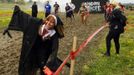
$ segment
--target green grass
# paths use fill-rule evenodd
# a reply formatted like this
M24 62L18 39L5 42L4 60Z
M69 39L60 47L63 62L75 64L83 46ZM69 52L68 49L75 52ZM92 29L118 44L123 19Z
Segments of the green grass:
M5 28L8 24L11 18L12 13L13 11L12 12L14 4L10 3L6 4L8 3L0 3L0 29Z
M13 12L9 11L0 11L0 29L3 28L8 25L9 22L11 18L11 13Z
M84 67L83 68L84 75L134 75L134 35L133 37L134 33L134 26L131 25L134 25L134 11L132 12L127 13L128 20L129 24L126 27L127 29L124 34L121 35L120 39L121 47L120 51L120 55L116 55L115 52L114 44L112 40L111 56L109 57L107 57L103 56L103 52L104 54L106 49L105 44L105 38L102 40L100 45L99 46L98 50L94 52L96 54L95 59L92 60L94 61L87 61L91 63L87 65L82 66ZM107 35L107 32L106 33Z
M12 14L13 11L9 10L4 11L6 10L2 11L0 11L0 29L5 28L7 25L8 27L9 22L10 22ZM43 18L44 16L44 12L39 12L38 18ZM31 11L25 11L26 13L31 14Z
M130 12L127 12L127 16L129 23L130 24L134 24L134 11Z
M13 12L13 10L14 4L8 4L0 3L0 29L7 27L11 19ZM20 5L21 10L31 15L31 11L28 9L29 10L24 10L25 6ZM44 12L39 12L38 18L43 18L44 16Z

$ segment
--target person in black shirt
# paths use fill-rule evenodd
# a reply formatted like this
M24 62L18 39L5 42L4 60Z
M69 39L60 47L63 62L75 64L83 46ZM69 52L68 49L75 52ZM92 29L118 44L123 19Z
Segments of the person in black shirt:
M59 9L59 4L56 3L58 2L55 2L54 7L54 13L57 14Z
M111 14L108 18L109 28L109 33L107 34L106 41L106 47L107 49L105 54L103 55L110 56L111 41L113 39L115 44L116 52L116 54L119 54L120 48L119 37L120 39L120 34L124 32L124 27L126 24L126 20L128 19L124 16L119 8L114 8L117 6L113 5L111 6L113 6L113 10Z
M69 18L71 19L71 23L72 21L72 17L73 13L72 15L72 9L67 2L65 7L66 15L66 19Z
M37 17L38 12L38 8L36 2L34 2L32 6L32 15L33 17Z

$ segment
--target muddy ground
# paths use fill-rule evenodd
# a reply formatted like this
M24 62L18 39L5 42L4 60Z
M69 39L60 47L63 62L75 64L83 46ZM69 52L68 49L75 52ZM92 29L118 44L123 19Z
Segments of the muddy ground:
M64 38L60 40L59 55L57 56L63 60L69 53L72 47L72 44L73 36L76 35L78 39L77 42L77 49L81 43L92 33L97 29L102 26L103 21L103 15L101 14L90 14L87 25L85 25L81 24L79 17L76 15L74 22L70 23L68 19L68 21L66 21L63 15L60 15L64 23L65 38L64 36ZM22 39L23 33L21 32L15 31L11 31L13 38L11 39L6 35L7 36L3 36L2 33L3 29L1 30L0 31L0 75L18 75L17 73L18 67L18 63L21 50ZM87 45L83 52L80 53L79 57L76 58L75 73L75 75L84 75L82 69L83 65L86 64L90 64L90 63L94 58L95 60L95 55L94 51L97 51L97 48L100 43L102 39L105 39L105 34L106 30L103 30ZM62 73L64 73L64 75L68 75L69 73L69 69L65 67Z

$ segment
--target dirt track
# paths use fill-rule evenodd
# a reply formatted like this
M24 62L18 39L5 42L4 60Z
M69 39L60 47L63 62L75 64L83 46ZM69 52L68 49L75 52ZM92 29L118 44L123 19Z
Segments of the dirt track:
M7 35L5 36L2 35L2 31L0 35L1 36L0 39L1 42L0 45L1 43L0 48L0 62L1 60L0 65L0 75L18 75L14 73L17 73L18 62L19 58L21 45L21 41L22 33L18 32L11 32L11 33L13 37L13 39L10 39Z
M98 28L102 25L103 21L103 15L97 14L91 14L88 20L88 21L87 25L82 25L80 22L79 17L75 17L75 21L72 23L66 22L66 21L63 17L63 15L61 15L64 23L65 33L65 38L61 39L60 42L59 53L59 57L62 59L64 59L70 51L72 47L72 40L74 35L76 35L78 38L78 42L77 46L78 46L92 33ZM13 31L11 33L13 37L11 40L7 35L5 36L2 35L2 30L0 30L1 31L0 34L1 37L0 38L1 43L0 44L0 75L18 75L17 72L18 68L18 64L20 52L21 46L22 36L23 34L21 32ZM84 49L85 51L79 54L81 55L76 59L76 63L77 63L75 67L75 75L83 75L82 72L82 66L85 64L89 64L89 61L92 61L93 58L95 58L92 50L97 50L97 46L98 46L100 42L99 43L98 38L100 41L103 37L103 39L106 38L102 36L105 34L103 31L97 35L89 45L85 48ZM65 74L63 75L68 75L69 69L65 68L64 67Z

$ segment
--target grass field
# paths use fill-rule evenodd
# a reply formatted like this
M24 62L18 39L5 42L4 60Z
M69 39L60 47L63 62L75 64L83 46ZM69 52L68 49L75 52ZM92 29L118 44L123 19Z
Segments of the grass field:
M85 71L85 75L134 75L134 35L133 37L134 33L134 11L130 11L126 12L126 13L128 20L128 24L127 24L125 33L122 34L120 39L121 47L120 51L120 55L116 55L115 53L115 49L113 41L112 42L111 57L104 57L103 54L104 53L106 49L105 44L105 38L102 40L100 46L99 44L99 49L94 49L96 55L96 59L91 62L92 63L88 65L84 65L83 68L84 73Z
M75 74L78 75L134 75L134 11L127 11L124 13L126 13L128 20L128 24L127 24L125 33L121 34L120 42L121 44L120 55L116 55L115 52L114 43L112 43L111 56L112 57L105 57L104 58L103 53L105 53L106 48L105 47L105 38L108 31L107 29L106 29L99 34L102 34L98 36L93 39L93 42L89 43L88 46L85 51L82 52L79 57L76 58ZM103 19L103 15L101 14L91 14L90 17L89 25L83 26L85 25L80 25L79 19L77 17L75 23L76 24L65 23L65 31L66 37L61 42L61 48L65 48L65 50L60 52L59 56L64 57L69 53L68 47L70 49L71 49L72 39L73 34L75 33L78 37L79 38L78 41L82 41L77 44L79 45L84 40L86 39L89 34L89 33L93 33L99 26L101 26ZM8 6L4 6L4 4L0 4L0 31L4 29L8 24L11 18L12 12L11 8L8 7L13 7L13 4L9 4ZM14 75L17 75L13 70L7 69L7 71L3 71L2 69L4 68L0 68L0 74L8 75L12 73L13 72ZM38 18L42 18L44 17L44 12L39 12ZM61 17L64 22L66 22L63 14L60 14ZM30 10L26 10L24 11L30 14ZM9 62L8 61L4 61L5 64ZM1 7L7 8L4 10ZM8 71L12 71L12 72L6 73ZM10 46L14 46L14 42L13 44ZM11 49L14 49L14 47L11 47ZM2 59L4 60L1 56L0 59ZM16 66L15 68L14 67L16 73ZM11 66L10 64L7 68ZM0 51L4 49L0 48L1 49ZM17 44L15 43L15 45L19 45ZM81 71L83 73L80 73ZM90 27L92 28L87 28ZM69 35L67 34L70 33ZM8 46L7 49L9 48ZM16 39L15 41L17 41ZM6 50L5 48L4 50ZM11 57L10 55L9 57ZM13 57L12 59L14 59ZM68 75L67 73L66 75ZM23 9L23 6L22 7ZM81 38L83 39L80 39ZM80 69L80 72L79 71Z

